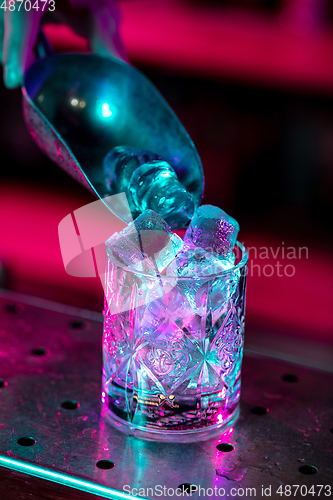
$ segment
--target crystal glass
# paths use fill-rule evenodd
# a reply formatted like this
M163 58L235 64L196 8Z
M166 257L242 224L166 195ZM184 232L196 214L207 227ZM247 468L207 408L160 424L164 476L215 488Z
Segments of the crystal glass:
M247 266L247 253L245 247L237 242L235 250L236 264L228 270L209 276L177 278L170 276L153 276L118 266L107 259L105 296L103 347L104 362L102 399L107 420L119 430L145 439L168 442L185 442L210 438L224 431L237 418L240 394L240 377L243 352Z

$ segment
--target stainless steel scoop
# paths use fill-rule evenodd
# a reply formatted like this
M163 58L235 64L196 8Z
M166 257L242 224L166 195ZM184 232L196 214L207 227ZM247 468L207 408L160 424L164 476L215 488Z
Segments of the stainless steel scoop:
M33 138L42 151L61 168L98 197L102 199L115 193L107 192L102 165L103 158L110 149L118 145L127 145L155 152L172 165L181 181L192 194L195 206L199 206L203 193L204 184L202 167L200 159L192 141L180 122L158 91L142 73L130 65L113 58L107 58L92 54L67 54L49 55L37 61L29 68L24 76L23 99L23 111L26 124ZM126 222L130 221L127 206L108 207L119 217Z

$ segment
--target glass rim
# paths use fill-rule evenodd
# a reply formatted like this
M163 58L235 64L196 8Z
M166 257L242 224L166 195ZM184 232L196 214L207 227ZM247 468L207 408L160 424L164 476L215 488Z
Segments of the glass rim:
M110 260L107 255L107 259L113 264L129 273L139 277L142 276L151 280L173 281L174 280L178 281L195 280L200 281L198 280L206 281L211 280L218 277L225 277L235 273L235 271L238 271L247 264L248 260L248 253L246 248L243 244L238 241L236 241L234 249L237 245L241 251L241 260L235 265L223 271L207 275L201 276L181 276L155 275L147 273L142 271L127 267Z

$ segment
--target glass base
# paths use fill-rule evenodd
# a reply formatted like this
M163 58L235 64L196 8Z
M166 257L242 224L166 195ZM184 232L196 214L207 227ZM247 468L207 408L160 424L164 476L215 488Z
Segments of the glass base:
M122 432L145 440L152 441L182 443L194 442L200 440L206 440L214 438L222 434L235 423L239 415L239 407L238 405L232 414L222 423L198 429L194 429L179 431L171 431L169 432L146 428L134 425L118 417L108 409L105 404L105 411L104 416L109 424L114 428Z

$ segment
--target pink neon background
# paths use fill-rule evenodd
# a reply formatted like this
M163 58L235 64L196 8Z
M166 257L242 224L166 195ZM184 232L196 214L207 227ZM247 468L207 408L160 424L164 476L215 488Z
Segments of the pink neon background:
M219 78L256 83L260 82L274 87L297 88L326 91L330 92L333 86L333 67L332 63L333 43L333 33L327 26L307 28L308 20L292 24L292 13L282 9L280 16L259 15L248 10L230 9L220 9L217 4L207 5L203 2L197 4L181 0L136 0L119 2L122 15L121 32L123 41L132 61L136 63L152 64L157 67L200 75L204 74L212 78ZM45 28L46 33L58 50L68 50L69 45L73 50L87 50L88 45L86 41L73 33L65 26L54 26L50 25ZM301 7L302 1L293 1Z

